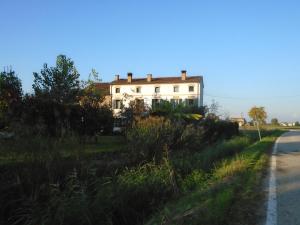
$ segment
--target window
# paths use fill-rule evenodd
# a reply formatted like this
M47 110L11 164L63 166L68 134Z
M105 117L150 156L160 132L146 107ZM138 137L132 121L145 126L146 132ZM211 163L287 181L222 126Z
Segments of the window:
M141 93L141 87L136 87L136 93Z
M174 92L179 92L179 86L174 86L173 89Z
M194 92L194 86L189 86L189 92Z
M160 87L155 87L155 93L160 93Z
M195 102L194 99L187 99L188 106L193 106Z
M115 93L120 93L120 88L115 88Z
M114 103L114 109L121 109L122 103L122 101L120 100L115 100Z
M182 99L171 99L171 102L173 106L174 106L178 105L182 103Z

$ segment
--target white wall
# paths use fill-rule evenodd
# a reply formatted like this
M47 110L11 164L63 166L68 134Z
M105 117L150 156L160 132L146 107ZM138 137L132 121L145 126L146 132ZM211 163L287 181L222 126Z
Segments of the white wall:
M144 99L144 101L150 108L152 105L152 99L160 99L164 100L179 99L185 100L186 99L198 99L198 106L203 106L203 85L198 83L174 83L172 84L151 84L133 85L127 84L129 85L112 85L111 88L112 100L123 100L124 107L128 107L129 102L137 98L140 99ZM173 89L174 86L179 86L179 92L174 92ZM160 87L160 93L155 94L155 87ZM189 86L194 86L194 92L189 92ZM136 87L141 87L141 93L136 93ZM116 88L120 88L120 93L116 93L115 90ZM115 109L114 112L116 113L120 111Z

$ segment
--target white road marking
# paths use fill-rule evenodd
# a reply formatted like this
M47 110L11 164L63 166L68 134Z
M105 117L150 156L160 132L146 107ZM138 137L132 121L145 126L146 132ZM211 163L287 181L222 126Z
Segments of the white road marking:
M267 214L266 225L277 225L277 204L276 185L276 157L278 146L278 142L279 144L280 136L276 141L273 150L271 160L270 178L269 183L269 192L268 201Z

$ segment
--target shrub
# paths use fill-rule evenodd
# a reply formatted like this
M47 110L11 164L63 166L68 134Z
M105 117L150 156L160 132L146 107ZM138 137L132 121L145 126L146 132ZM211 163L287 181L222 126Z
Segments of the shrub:
M76 170L75 170L67 176L65 185L57 183L53 184L45 184L38 186L36 186L28 196L23 195L23 198L19 200L19 203L16 207L14 214L9 221L13 224L24 224L28 225L41 224L49 225L54 224L60 224L89 225L92 219L89 210L89 200L87 191L87 187L84 182L80 182Z
M38 133L44 135L56 136L60 137L70 133L74 132L80 135L94 135L99 132L107 134L112 132L113 116L111 110L107 107L103 106L99 107L95 107L90 105L68 104L63 104L48 100L44 100L35 96L26 95L23 101L23 109L22 124L26 126L31 126L34 133Z
M204 132L203 127L191 124L189 124L184 128L180 138L180 145L173 146L178 149L182 149L196 151L201 151L199 150L203 149L204 145L203 140L202 142Z
M143 224L145 217L160 205L168 200L174 193L174 189L169 165L165 163L159 166L152 164L147 164L141 167L134 169L124 171L117 179L116 184L116 195L114 201L114 224Z
M174 185L172 179L172 173L169 165L166 161L162 165L157 165L150 163L134 168L125 170L118 175L108 178L102 178L97 180L97 185L95 186L96 194L92 199L92 203L90 205L90 212L92 213L94 220L101 224L122 224L126 225L139 224L143 224L145 218L151 214L156 209L172 197L175 192Z
M199 190L206 187L208 185L207 182L209 176L208 175L208 174L203 171L199 170L194 170L192 173L185 177L181 184L181 190L182 188L183 192L187 192L197 190Z
M148 161L155 159L156 162L161 162L163 155L163 150L175 146L180 139L183 131L183 127L179 124L172 124L171 121L162 117L151 117L144 119L138 119L133 125L131 129L127 131L126 136L128 142L128 146L132 154L135 158L140 160L144 159Z
M7 71L0 72L0 129L10 125L10 123L17 119L21 113L20 106L21 101L23 93L22 90L22 86L21 81L17 76L14 71L11 70Z
M239 134L239 128L237 123L233 123L229 121L217 120L209 118L207 118L201 122L199 126L203 126L204 131L203 138L203 142L206 143L210 144L225 138L225 139L229 139L234 136Z

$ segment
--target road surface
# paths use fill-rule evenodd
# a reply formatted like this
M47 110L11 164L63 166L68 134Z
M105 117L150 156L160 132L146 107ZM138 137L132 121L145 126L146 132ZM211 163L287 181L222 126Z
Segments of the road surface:
M268 214L267 225L300 225L300 131L291 131L286 133L278 139L277 143L274 148L274 153L272 157L270 186ZM272 185L275 187L272 190ZM271 181L273 176L273 182ZM271 195L273 190L273 196Z

